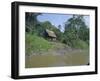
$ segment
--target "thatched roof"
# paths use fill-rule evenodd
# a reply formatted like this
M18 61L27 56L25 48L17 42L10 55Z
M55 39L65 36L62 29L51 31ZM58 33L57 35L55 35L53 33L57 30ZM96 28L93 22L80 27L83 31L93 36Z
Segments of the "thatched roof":
M50 37L52 37L56 38L56 34L54 32L47 29L46 30L46 31Z

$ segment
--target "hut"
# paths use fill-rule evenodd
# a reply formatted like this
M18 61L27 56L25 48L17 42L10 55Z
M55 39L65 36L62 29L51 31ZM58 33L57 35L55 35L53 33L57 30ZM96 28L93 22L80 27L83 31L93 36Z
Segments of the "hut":
M45 32L45 36L49 39L55 41L57 36L56 35L53 31L46 29Z

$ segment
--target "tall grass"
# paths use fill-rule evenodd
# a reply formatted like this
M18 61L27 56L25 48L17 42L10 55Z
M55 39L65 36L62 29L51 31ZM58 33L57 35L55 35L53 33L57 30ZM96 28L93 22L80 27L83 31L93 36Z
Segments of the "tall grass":
M27 55L32 55L30 54L42 51L46 51L50 48L52 48L52 45L49 43L51 42L49 42L43 38L35 35L33 34L26 33L25 38L25 50Z

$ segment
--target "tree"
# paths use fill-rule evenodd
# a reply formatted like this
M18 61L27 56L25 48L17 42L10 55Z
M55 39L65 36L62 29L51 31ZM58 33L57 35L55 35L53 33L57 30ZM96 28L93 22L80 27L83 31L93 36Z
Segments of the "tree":
M84 19L82 15L73 15L72 19L71 17L66 23L65 21L65 27L64 36L65 34L64 38L65 38L63 42L73 47L76 41L77 42L79 40L88 41L89 39L89 30L85 23Z
M26 12L25 17L26 28L26 32L31 32L35 31L36 27L36 25L40 22L37 20L37 16L42 14L40 13L30 13Z
M58 28L61 32L61 25L58 25Z
M47 29L52 30L53 26L52 28L53 25L48 21L44 21L46 22L42 22L41 25L43 28Z
M80 27L78 34L79 32L79 38L82 40L87 42L88 44L89 42L89 28L84 27Z

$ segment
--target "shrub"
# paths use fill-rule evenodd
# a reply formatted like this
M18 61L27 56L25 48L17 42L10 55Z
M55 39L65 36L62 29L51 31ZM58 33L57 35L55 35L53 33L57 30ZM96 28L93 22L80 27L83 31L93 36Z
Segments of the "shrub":
M88 48L88 44L86 42L79 39L77 40L72 40L72 44L71 42L72 47L77 48L84 49Z

